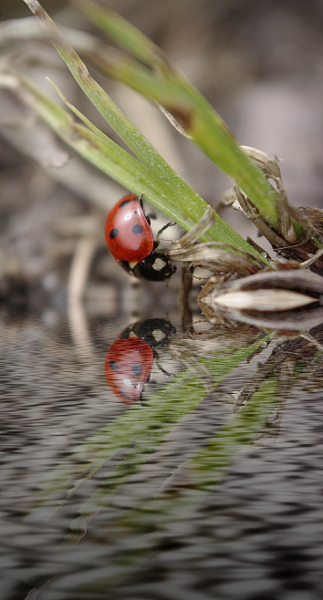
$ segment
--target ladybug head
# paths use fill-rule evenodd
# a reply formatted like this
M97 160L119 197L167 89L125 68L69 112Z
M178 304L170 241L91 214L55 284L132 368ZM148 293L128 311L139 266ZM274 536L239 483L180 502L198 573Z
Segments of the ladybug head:
M140 278L144 278L148 280L157 282L164 281L168 280L176 271L176 267L169 262L169 258L167 254L159 252L153 251L144 259L133 268L132 273L135 277Z

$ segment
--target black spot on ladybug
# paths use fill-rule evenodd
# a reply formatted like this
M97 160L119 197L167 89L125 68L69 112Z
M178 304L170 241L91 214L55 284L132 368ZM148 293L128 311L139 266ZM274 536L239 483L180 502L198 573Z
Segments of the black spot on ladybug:
M121 208L125 206L133 201L131 198L131 200L127 199L120 203L119 208Z
M119 234L119 230L118 228L114 228L110 231L109 236L110 239L115 239L118 235Z
M131 370L133 375L137 377L142 373L142 366L137 364L135 366L134 364Z
M132 400L132 396L127 394L124 392L120 390L119 392L121 396L128 400Z
M133 225L131 229L132 233L136 235L144 233L143 232L143 228L138 224L134 224L136 225Z
M117 365L116 361L111 360L109 364L110 368L115 372L118 372L119 370L118 363Z

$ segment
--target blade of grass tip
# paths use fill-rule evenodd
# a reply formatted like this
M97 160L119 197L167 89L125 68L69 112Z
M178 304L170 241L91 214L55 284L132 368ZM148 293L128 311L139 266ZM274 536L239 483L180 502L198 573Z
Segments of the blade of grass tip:
M104 91L90 75L86 67L74 50L63 42L59 44L53 43L79 85L102 115L110 124L144 164L151 169L151 176L158 185L161 193L158 198L148 194L147 199L159 210L163 212L185 229L189 230L203 216L207 205L200 196L184 181L178 175L158 153L153 147L128 120ZM218 216L214 224L201 240L206 241L223 241L235 245L240 249L258 255L257 251L251 246ZM23 0L32 11L45 25L46 29L52 31L56 41L59 31L37 0ZM131 190L136 191L137 187Z

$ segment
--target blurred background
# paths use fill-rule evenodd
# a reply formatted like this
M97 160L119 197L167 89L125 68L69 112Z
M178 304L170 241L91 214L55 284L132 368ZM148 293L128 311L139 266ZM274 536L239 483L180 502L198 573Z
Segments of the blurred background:
M280 158L283 177L289 200L295 204L323 207L323 0L277 0L148 0L101 0L102 4L115 9L159 45L178 68L182 70L221 115L241 144L253 146ZM18 306L40 306L50 298L56 308L64 309L71 266L81 236L92 236L93 244L86 296L94 311L118 301L117 286L130 285L127 277L108 256L102 236L103 202L113 205L126 191L67 150L36 117L22 105L10 91L0 89L0 202L1 224L0 259L0 301ZM211 205L216 206L231 182L195 146L179 135L157 109L126 88L94 74L119 106L193 188ZM101 128L106 125L75 84L61 60L47 42L33 39L32 28L33 18L23 0L1 0L0 60L23 73L57 100L55 93L45 79L47 75L61 88L69 100ZM57 23L101 36L68 1L45 1L41 3ZM243 217L229 208L222 208L221 215L243 235L256 235ZM27 19L23 37L12 19Z

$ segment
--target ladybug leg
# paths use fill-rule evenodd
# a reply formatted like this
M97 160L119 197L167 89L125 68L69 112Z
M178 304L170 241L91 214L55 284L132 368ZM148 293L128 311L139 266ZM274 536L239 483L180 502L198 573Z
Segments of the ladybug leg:
M160 234L168 228L178 224L175 222L167 222L157 233L156 238L154 242L154 249L155 249L159 246L160 242Z
M142 395L141 393L139 400L139 404L143 407L145 407L145 405L142 399Z
M159 361L157 360L156 359L156 364L159 370L168 377L173 377L176 375L173 373L167 372L161 365Z
M177 225L177 223L175 222L169 222L165 224L157 233L156 239L159 240L161 233L164 231L168 228L172 226Z
M156 365L160 371L168 377L174 377L175 375L174 373L170 373L165 370L161 365L159 361L159 356L158 352L154 349L154 356Z

